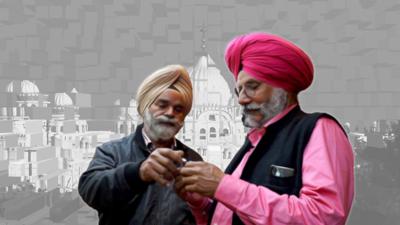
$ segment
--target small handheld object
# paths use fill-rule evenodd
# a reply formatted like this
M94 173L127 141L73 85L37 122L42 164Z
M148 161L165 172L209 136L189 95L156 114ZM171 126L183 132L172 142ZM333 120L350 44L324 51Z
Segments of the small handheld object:
M186 158L182 158L182 163L176 163L176 166L179 170L179 168L184 167L188 160Z

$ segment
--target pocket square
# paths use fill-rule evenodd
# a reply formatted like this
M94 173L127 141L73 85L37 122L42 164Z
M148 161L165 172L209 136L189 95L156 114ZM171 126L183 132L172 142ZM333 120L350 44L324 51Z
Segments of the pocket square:
M294 176L295 169L293 168L286 167L275 165L271 165L271 172L273 176L283 178L290 177Z

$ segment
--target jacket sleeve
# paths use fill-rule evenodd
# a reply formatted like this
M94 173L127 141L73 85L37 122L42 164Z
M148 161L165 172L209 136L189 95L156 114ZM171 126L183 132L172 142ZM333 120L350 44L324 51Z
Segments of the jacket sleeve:
M99 210L124 208L137 197L137 195L145 190L148 185L140 179L139 172L140 165L144 161L136 162L130 162L121 164L117 166L115 150L112 145L103 145L96 148L95 154L86 171L81 176L79 181L78 190L82 198L87 204L96 209Z
M316 224L344 225L350 210L354 194L353 153L350 145L346 137L340 127L332 120L325 118L319 119L304 153L302 170L303 174L303 187L301 188L299 197L292 195L280 195L262 186L258 186L228 175L225 175L217 189L215 199L237 214L245 224L272 224L276 225L291 224Z

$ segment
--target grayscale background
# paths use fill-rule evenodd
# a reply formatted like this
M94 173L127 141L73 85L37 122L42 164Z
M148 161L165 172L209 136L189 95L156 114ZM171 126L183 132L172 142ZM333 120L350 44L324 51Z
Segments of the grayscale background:
M246 131L241 124L238 105L231 92L233 81L222 59L226 43L238 34L254 31L265 31L280 35L300 45L312 57L316 71L312 87L300 94L300 103L305 112L321 111L330 113L340 120L347 131L355 152L356 196L348 225L397 225L400 217L400 87L400 2L394 0L145 0L0 0L0 225L45 225L50 224L89 225L98 223L97 214L80 199L76 189L79 176L86 168L96 147L102 143L130 134L140 122L136 112L135 92L141 81L157 68L170 64L182 64L189 69L195 88L195 105L178 137L202 154L204 158L224 168L242 143Z

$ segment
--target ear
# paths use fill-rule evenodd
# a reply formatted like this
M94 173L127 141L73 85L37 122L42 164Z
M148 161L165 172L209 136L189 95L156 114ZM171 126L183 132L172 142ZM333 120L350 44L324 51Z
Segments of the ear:
M295 103L298 103L298 93L288 92L287 91L288 96L287 94L288 99L287 106L291 105Z

